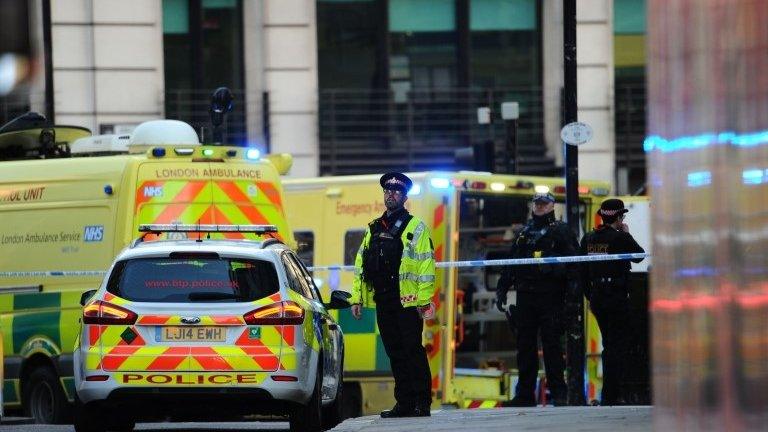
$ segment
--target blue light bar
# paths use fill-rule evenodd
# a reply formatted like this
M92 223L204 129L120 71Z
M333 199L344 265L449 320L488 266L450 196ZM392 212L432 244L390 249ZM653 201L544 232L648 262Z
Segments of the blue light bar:
M251 148L246 151L246 158L252 160L254 160L259 159L260 155L260 151L259 150L254 148Z
M152 149L152 155L155 157L161 157L165 156L166 152L167 151L163 148L158 147Z
M449 187L450 183L448 179L446 178L431 178L430 181L431 186L438 189L444 189Z

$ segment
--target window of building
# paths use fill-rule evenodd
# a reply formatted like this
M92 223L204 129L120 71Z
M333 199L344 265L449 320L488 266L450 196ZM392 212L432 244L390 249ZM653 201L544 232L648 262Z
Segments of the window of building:
M317 29L319 85L321 89L330 88L336 89L347 88L362 89L375 88L377 79L377 58L380 42L378 37L382 23L378 9L378 2L373 0L349 0L345 1L329 0L317 0Z
M470 5L470 76L472 86L492 88L541 86L541 42L539 1L534 0L471 0Z
M344 265L354 265L357 254L365 234L365 230L356 229L358 230L349 230L345 233L344 240Z
M389 72L392 88L397 92L403 92L411 89L440 88L446 89L457 85L456 20L455 0L390 0L388 13L390 38L390 67Z
M163 32L166 117L187 121L198 130L203 126L209 130L211 126L208 114L210 96L215 89L223 86L231 89L235 98L233 110L228 116L223 139L231 143L245 144L245 116L242 0L163 0Z

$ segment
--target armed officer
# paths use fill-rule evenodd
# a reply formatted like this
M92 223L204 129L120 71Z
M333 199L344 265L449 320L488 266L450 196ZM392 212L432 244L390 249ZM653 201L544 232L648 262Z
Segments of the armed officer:
M433 296L435 292L435 267L433 246L428 229L423 221L409 214L404 205L413 181L403 174L392 172L381 176L380 183L383 189L386 210L382 216L370 222L355 260L355 275L351 292L352 314L357 319L361 319L363 306L371 306L375 301L377 322L385 350L389 358L395 382L394 394L396 401L394 408L381 412L381 418L430 416L431 394L431 374L425 349L422 344L423 319L431 318L434 313Z
M564 331L563 315L565 307L566 291L570 284L578 284L578 271L576 267L562 264L510 265L504 269L497 285L497 306L501 312L505 312L518 333L518 363L519 377L514 396L505 406L536 406L535 390L538 371L538 335L540 331L546 376L554 406L567 405L567 388L564 379L564 364L562 338ZM555 219L554 210L555 197L550 193L537 193L533 198L532 217L514 239L511 254L511 258L532 258L576 255L578 243L573 233L565 223ZM513 285L517 291L517 304L515 309L505 310L507 292Z
M628 260L620 261L601 261L589 262L581 264L582 283L592 311L596 318L602 335L603 345L603 385L601 399L601 405L617 405L625 403L625 382L629 351L634 342L634 333L630 323L628 282L631 265ZM644 249L638 244L629 232L624 220L625 215L628 211L621 199L605 199L598 211L603 223L583 237L579 251L583 255L597 255L631 253L644 253ZM644 258L630 260L637 263Z

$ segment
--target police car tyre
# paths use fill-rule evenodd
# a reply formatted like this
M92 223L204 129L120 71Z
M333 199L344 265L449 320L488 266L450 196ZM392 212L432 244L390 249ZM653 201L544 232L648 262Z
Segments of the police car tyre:
M312 395L306 405L296 405L290 414L290 432L318 432L322 430L322 381L323 377L322 360L317 365L317 375ZM322 358L322 352L320 352L318 357Z
M96 404L91 404L85 405L76 397L75 403L74 424L74 428L76 432L129 432L134 430L135 426L135 421L127 416L115 411Z
M344 398L343 365L343 360L340 366L340 372L338 381L338 385L335 398L333 402L322 410L322 417L323 429L326 430L331 429L340 423L345 419L344 414Z
M71 414L71 407L60 383L57 375L51 367L43 366L34 369L24 384L22 393L25 411L26 415L33 418L35 423L50 424L60 424L68 422Z

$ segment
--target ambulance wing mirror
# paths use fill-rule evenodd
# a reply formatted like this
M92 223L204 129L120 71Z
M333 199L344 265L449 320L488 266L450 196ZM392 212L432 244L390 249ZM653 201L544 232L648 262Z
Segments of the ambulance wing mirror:
M325 304L327 309L342 309L349 308L351 305L349 301L351 297L351 293L341 290L336 290L331 292L331 299L329 303Z
M87 291L82 294L80 300L80 304L81 306L85 306L85 305L96 292L98 290L93 289Z

